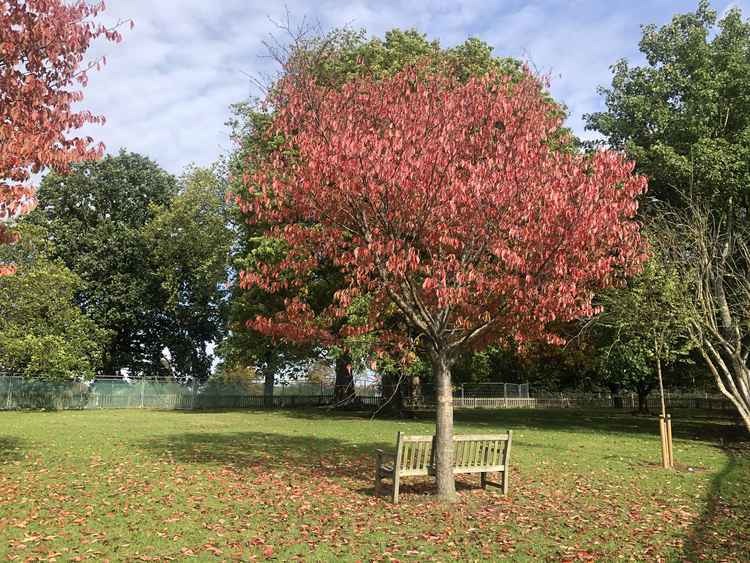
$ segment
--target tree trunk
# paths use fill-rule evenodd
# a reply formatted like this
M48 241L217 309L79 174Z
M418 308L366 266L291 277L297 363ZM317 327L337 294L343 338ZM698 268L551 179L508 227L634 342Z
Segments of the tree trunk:
M657 373L661 405L661 413L663 417L666 417L666 406L664 394L663 380L662 376L661 361L660 357L657 352L656 359ZM658 346L655 348L658 350Z
M638 401L638 413L643 414L649 414L650 411L648 407L648 403L647 399L651 392L653 385L645 382L641 382L636 385L636 390Z
M273 407L274 398L274 391L275 375L270 369L265 373L264 380L264 406L269 408Z
M643 390L640 386L637 391L638 403L638 413L643 414L647 414L650 412L648 408L647 399L651 389Z
M750 432L750 371L741 360L732 362L734 349L724 353L729 357L729 361L725 361L721 354L722 349L714 346L710 341L704 340L699 349L711 372L714 376L720 391L734 404L747 431Z
M623 400L620 394L621 392L621 386L618 384L613 384L609 386L610 390L613 400L613 408L623 408L624 406Z
M436 390L437 411L436 416L436 433L434 457L435 461L435 473L439 499L446 502L454 502L456 498L455 485L453 470L454 448L453 441L453 409L450 367L451 363L445 355L438 353L433 353L431 360Z
M349 350L344 350L340 356L336 358L335 371L334 406L342 406L354 400L355 394L352 365L352 360Z
M416 375L409 378L408 391L408 399L411 405L416 407L423 406L424 402L422 391L420 376Z
M112 353L109 350L105 351L101 374L104 375L118 375L119 371L115 364L115 361Z
M404 405L403 388L399 375L393 372L386 372L382 374L381 387L381 394L383 402L380 406L380 411L402 417Z

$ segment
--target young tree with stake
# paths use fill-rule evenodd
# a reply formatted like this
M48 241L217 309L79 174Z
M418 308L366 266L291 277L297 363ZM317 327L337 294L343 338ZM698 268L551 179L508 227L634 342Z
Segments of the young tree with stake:
M633 165L617 153L603 151L587 156L558 149L562 118L537 79L526 70L513 77L492 72L462 83L442 71L416 66L379 80L364 76L334 88L320 85L303 71L287 73L272 91L273 124L268 133L277 139L279 148L248 175L239 201L250 221L266 226L267 235L283 242L285 255L241 274L242 286L289 294L283 312L251 321L252 328L288 341L329 340L350 336L353 331L375 333L384 347L406 345L407 332L389 330L383 321L397 312L429 355L437 390L436 473L439 498L454 500L451 367L461 352L481 348L505 335L520 341L542 338L557 340L547 329L548 322L592 315L592 291L613 283L618 275L635 272L643 261L636 197L646 189L645 179L632 174ZM346 282L326 310L316 310L302 289L325 263L338 268ZM345 316L353 302L361 306L365 295L368 308L366 324L333 334L326 329L334 318Z
M628 365L645 367L638 378L645 382L653 382L655 373L661 402L660 431L662 442L662 463L665 468L673 468L671 421L667 413L664 391L662 367L685 358L694 345L690 332L691 321L694 316L689 307L689 288L685 269L679 269L665 257L669 254L665 241L667 229L662 221L654 221L651 230L651 258L644 266L642 272L629 281L627 287L610 289L601 293L598 300L604 311L595 318L593 325L601 335L608 335L612 343L606 347L605 355L621 356ZM627 372L618 365L618 376L628 378ZM639 407L643 408L641 396L639 391Z

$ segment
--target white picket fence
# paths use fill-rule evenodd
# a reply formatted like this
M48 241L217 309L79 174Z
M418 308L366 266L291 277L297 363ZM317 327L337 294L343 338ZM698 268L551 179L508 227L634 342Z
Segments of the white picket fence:
M530 398L511 398L501 397L497 398L489 397L454 397L453 402L454 408L481 409L523 408L537 408L536 399Z

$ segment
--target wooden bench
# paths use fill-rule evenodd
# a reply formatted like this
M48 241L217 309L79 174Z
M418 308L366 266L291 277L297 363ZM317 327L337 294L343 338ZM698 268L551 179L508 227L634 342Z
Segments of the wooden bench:
M503 434L471 435L454 435L454 459L453 470L454 474L480 473L481 487L491 485L502 488L503 494L507 494L509 481L509 461L512 439L512 431ZM391 454L380 450L376 451L375 494L379 496L383 478L390 478L393 482L392 498L394 503L398 503L401 477L434 475L434 435L406 435L400 432L397 435L397 443L395 453ZM502 484L494 483L487 480L487 473L501 472L503 476Z

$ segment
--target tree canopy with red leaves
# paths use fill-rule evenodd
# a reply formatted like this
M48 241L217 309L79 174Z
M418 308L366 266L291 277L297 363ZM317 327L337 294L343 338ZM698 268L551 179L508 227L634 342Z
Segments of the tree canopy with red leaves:
M83 0L67 3L62 0L3 0L0 4L0 243L14 242L16 235L8 226L35 206L34 189L29 183L33 175L47 168L65 171L70 163L101 156L103 145L93 146L91 137L72 137L68 134L88 123L102 123L104 119L87 111L76 111L71 107L84 98L80 89L87 84L87 72L104 61L96 61L84 66L84 55L93 40L100 37L117 42L122 38L115 28L108 28L95 22L95 18L104 10L104 3L90 4ZM0 274L12 272L13 267L0 265Z
M502 336L521 341L542 338L555 340L548 323L591 316L593 291L612 284L618 276L636 272L643 258L636 199L646 188L646 179L633 174L633 164L610 150L586 154L560 149L561 116L557 105L546 96L541 81L526 70L515 76L493 73L460 82L447 74L415 66L384 79L358 78L336 88L322 86L305 73L288 73L275 87L269 101L275 112L269 132L277 147L270 157L262 159L244 179L248 190L238 198L244 212L284 248L284 256L242 273L241 285L287 295L283 312L251 321L250 327L289 341L317 340L328 343L356 331L377 334L383 346L406 347L407 331L393 331L392 315L398 314L431 360L437 391L436 473L440 498L452 499L455 493L452 475L452 442L451 365L462 351L480 348ZM339 269L344 283L332 304L320 311L304 289L326 265ZM355 303L359 311L365 304L367 323L342 334L329 331L332 319L347 316Z

